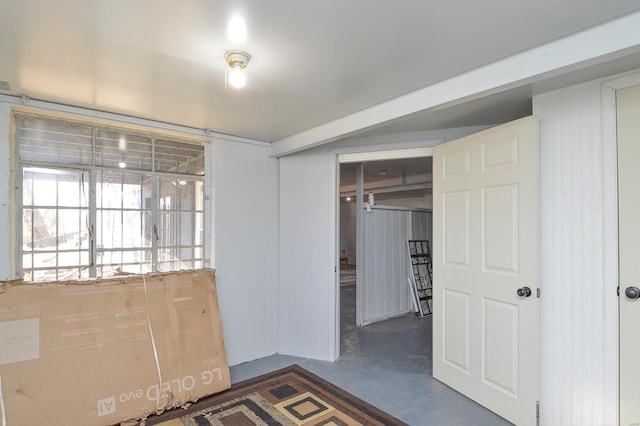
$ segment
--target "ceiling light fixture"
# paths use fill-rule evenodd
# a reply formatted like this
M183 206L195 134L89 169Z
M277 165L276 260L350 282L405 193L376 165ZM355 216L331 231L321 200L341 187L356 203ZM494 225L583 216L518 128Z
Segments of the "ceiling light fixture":
M241 88L245 86L247 81L247 77L243 70L247 67L247 65L251 58L249 54L246 52L238 50L230 50L225 53L225 59L230 68L232 68L228 75L228 81L231 86L235 88Z

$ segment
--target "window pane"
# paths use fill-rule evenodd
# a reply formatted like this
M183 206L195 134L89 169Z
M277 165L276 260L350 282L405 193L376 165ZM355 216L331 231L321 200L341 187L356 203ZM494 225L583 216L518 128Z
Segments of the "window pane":
M80 278L81 276L79 268L70 268L66 269L59 269L58 272L57 280L76 280Z
M143 231L142 212L138 211L125 211L123 214L123 222L122 226L123 230L123 242L122 247L129 248L138 247L142 246L142 233Z
M23 205L51 206L88 207L88 173L80 171L56 169L36 168L24 168L23 173Z
M55 252L47 252L45 253L35 253L33 256L33 268L55 268L57 265L57 257Z
M54 281L57 279L58 275L56 269L50 269L46 270L36 270L32 272L32 280L37 282L42 281Z
M111 210L101 210L97 212L97 248L118 248L122 247L122 212L118 210L117 211Z
M194 244L199 245L204 245L204 213L195 213L194 216L195 220L194 237Z
M140 209L145 208L145 204L149 208L149 203L145 200L150 199L152 187L150 178L143 175L123 175L123 184L122 188L123 198L123 208L128 209Z
M204 175L205 170L204 165L204 146L200 145L175 141L161 140L155 140L155 170L164 172L177 173L191 175Z
M22 190L22 201L23 205L27 205L28 206L33 205L33 175L25 172L27 170L23 171Z
M25 169L24 174L27 179L31 180L33 189L33 205L40 206L55 206L57 203L57 177L51 169L48 174L46 169Z
M97 264L102 265L113 265L111 264L120 265L122 262L122 252L118 250L116 251L102 250L98 250Z
M25 251L29 251L33 249L33 242L32 227L33 223L34 213L33 209L25 208L24 207L22 217L22 241L23 239L22 250Z
M202 210L202 203L204 195L202 190L203 186L201 182L196 180L186 178L172 179L161 178L159 186L160 192L159 202L161 210L183 210L187 211L198 210Z
M159 206L160 210L172 210L178 208L178 194L177 181L173 179L163 179L162 177L159 181Z
M89 183L88 173L76 172L65 172L65 175L58 175L58 185L57 189L58 193L58 206L77 207L88 207Z
M95 164L100 166L126 168L132 170L152 170L152 142L150 138L138 135L117 132L100 129L96 131L96 145Z
M91 127L65 121L29 116L19 116L19 128L20 160L26 160L45 161L51 163L91 165L93 140Z
M60 252L58 255L58 266L65 267L69 267L73 266L78 267L82 266L81 260L81 256L80 252Z
M85 211L73 209L63 209L58 211L58 248L63 250L80 249L84 243L84 248L88 247L88 241L86 241L86 223L87 219Z
M33 222L32 226L33 232L31 245L34 250L55 250L57 243L56 233L57 233L57 209L33 209Z
M159 246L178 246L191 245L195 244L194 219L194 213L181 213L176 212L172 213L160 213L159 242Z
M163 261L159 262L159 271L166 271L186 269L192 269L197 266L195 266L196 262L189 257L183 258L175 257L175 260L167 261ZM201 261L196 263L201 264Z
M197 259L202 259L204 256L204 248L202 247L196 247L195 250L194 258Z
M97 189L96 194L97 208L111 208L140 209L144 208L149 209L152 189L152 184L151 177L144 174L115 172L107 171L97 171Z
M98 171L96 175L96 182L97 186L96 191L96 203L98 209L105 208L122 208L122 179L123 181L122 173L116 172L106 172Z
M32 268L32 254L26 254L22 256L22 263L23 269L28 269Z
M124 273L142 273L151 272L151 250L126 250L118 251L110 251L100 252L98 258L98 275L106 277L117 275Z

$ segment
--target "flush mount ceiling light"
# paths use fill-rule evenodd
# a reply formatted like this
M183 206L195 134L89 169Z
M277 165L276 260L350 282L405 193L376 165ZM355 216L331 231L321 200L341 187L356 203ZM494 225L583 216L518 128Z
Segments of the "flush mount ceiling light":
M246 84L247 79L243 70L247 67L247 65L251 58L249 54L246 52L238 50L230 50L225 53L225 59L230 68L232 68L228 75L228 81L231 86L235 88L243 88Z

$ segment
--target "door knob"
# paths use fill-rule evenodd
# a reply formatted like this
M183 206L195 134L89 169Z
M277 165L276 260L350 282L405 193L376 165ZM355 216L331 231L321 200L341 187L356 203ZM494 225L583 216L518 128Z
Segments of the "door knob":
M517 289L517 295L521 297L530 297L532 293L531 289L528 287L527 286Z
M633 300L638 299L640 298L640 290L639 288L634 286L630 286L625 289L625 293L626 297Z

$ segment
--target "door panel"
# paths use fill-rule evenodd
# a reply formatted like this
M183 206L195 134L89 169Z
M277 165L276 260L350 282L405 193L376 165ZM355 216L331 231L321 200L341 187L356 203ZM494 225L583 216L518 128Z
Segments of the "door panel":
M452 366L468 374L470 369L470 340L469 295L448 289L444 291L444 330L445 343L444 347L443 360Z
M518 322L519 314L517 305L491 299L483 298L483 337L481 341L485 342L483 349L484 360L482 374L483 381L517 398L518 392ZM504 348L500 351L494 351L489 348Z
M620 366L620 425L640 425L640 385L640 372L638 368L640 357L640 299L634 300L626 296L625 291L632 286L640 288L640 207L640 182L640 85L617 91L618 150L619 232L619 274L620 296L619 300Z
M470 196L469 191L459 191L445 194L443 199L445 216L444 230L446 237L443 242L443 251L445 254L445 264L452 266L456 266L465 268L469 268L469 257L470 249L469 245L470 217Z
M536 403L539 397L540 331L540 306L536 291L539 287L539 213L539 176L537 123L534 117L529 117L455 141L443 144L434 149L434 365L433 376L514 423L524 426L536 424ZM518 295L516 290L527 286L532 293L527 297Z
M490 271L517 274L518 252L518 186L513 184L489 188L483 188L482 193L482 212L483 216L482 227L482 239L484 243L482 254L484 271Z

